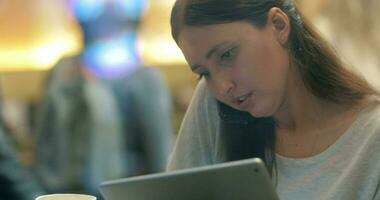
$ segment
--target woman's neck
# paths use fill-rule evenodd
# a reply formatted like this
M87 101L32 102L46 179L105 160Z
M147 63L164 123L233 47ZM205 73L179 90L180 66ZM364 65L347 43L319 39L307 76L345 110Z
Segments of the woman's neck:
M313 95L306 87L303 82L300 78L294 78L294 76L290 76L287 84L287 88L284 96L284 100L279 110L275 113L274 117L277 122L278 129L283 129L295 133L306 133L312 130L320 129L333 121L333 119L337 119L343 116L349 109L353 105L341 105L318 98Z

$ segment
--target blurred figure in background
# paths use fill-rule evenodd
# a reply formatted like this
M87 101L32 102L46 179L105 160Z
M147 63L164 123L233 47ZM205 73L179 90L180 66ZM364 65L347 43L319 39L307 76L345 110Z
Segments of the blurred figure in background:
M84 182L82 176L83 173L84 157L87 151L89 138L88 130L89 123L87 106L84 99L83 90L83 84L84 80L80 73L79 61L77 57L76 59L65 59L61 61L50 71L46 83L45 93L42 101L40 107L37 112L36 129L36 157L35 166L37 174L45 187L50 193L67 191L76 192L83 192Z
M42 188L36 180L34 176L24 167L18 158L17 151L14 147L13 144L5 131L6 131L5 125L1 115L0 116L0 199L19 200L28 200L33 199L40 195L44 194ZM1 114L1 104L0 106L0 112Z
M97 189L100 182L106 180L124 177L126 175L125 148L124 136L122 134L120 117L113 96L110 89L95 80L87 80L81 73L82 68L80 57L74 58L67 58L61 61L52 71L48 82L47 83L46 94L41 106L37 123L36 168L40 178L49 192L72 192L93 194L99 196Z
M37 128L37 154L36 169L41 179L49 192L71 192L92 194L102 198L97 189L102 181L149 173L164 171L171 144L172 131L171 114L171 100L167 87L158 70L150 67L143 67L135 46L136 39L135 34L139 20L139 16L135 19L123 18L117 10L124 6L117 6L117 2L127 7L144 1L113 1L99 1L90 5L103 9L100 15L93 17L83 2L77 1L72 5L81 23L84 32L86 48L80 57L63 59L53 70L46 86L46 94L39 113Z
M113 92L120 115L122 130L126 143L126 161L128 165L127 176L131 176L164 171L171 145L172 129L171 115L172 111L172 104L168 88L159 70L152 67L145 67L141 60L137 47L138 29L143 15L148 4L148 0L135 0L129 1L119 0L105 1L101 0L87 8L80 0L73 6L79 21L83 29L86 46L83 55L83 60L87 79L96 79L110 87ZM100 14L88 12L88 8L98 10Z
M127 144L128 172L128 176L132 176L165 171L166 163L170 151L172 140L172 103L168 88L160 73L157 69L150 67L138 66L135 70L112 82L112 86L116 95L121 113L124 133L126 137Z
M170 97L169 90L159 70L152 67L147 67L142 63L140 55L137 48L138 30L140 23L149 2L146 0L134 0L130 1L118 0L110 1L97 1L91 8L98 7L102 14L93 16L88 12L85 13L80 11L88 9L82 4L77 4L75 7L76 14L83 28L86 45L83 58L85 67L89 75L97 78L107 84L112 90L115 96L122 123L122 128L126 143L126 161L128 164L127 176L132 176L164 171L168 155L170 151L172 132L172 102Z

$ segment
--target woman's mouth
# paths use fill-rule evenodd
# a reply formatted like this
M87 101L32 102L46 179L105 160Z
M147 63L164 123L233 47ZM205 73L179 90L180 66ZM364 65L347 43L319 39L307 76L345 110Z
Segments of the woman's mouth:
M247 109L250 105L250 100L252 96L255 93L251 92L245 95L243 95L235 99L234 103L239 110L247 110Z

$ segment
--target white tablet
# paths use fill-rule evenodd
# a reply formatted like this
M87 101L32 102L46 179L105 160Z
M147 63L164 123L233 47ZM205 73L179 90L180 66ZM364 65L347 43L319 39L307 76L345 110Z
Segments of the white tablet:
M279 199L276 193L272 182L262 161L257 158L244 160L188 169L129 178L105 182L100 187L102 193L106 200L277 200Z

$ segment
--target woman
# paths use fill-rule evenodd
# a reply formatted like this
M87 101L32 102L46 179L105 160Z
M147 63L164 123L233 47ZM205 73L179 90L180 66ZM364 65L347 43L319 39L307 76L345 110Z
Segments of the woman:
M172 10L171 23L173 37L182 51L192 71L202 77L183 122L175 148L168 166L169 170L199 166L252 157L259 157L264 160L276 186L281 199L380 199L380 157L378 153L380 149L380 107L378 95L365 80L345 68L330 47L301 15L291 1L274 0L177 0Z

